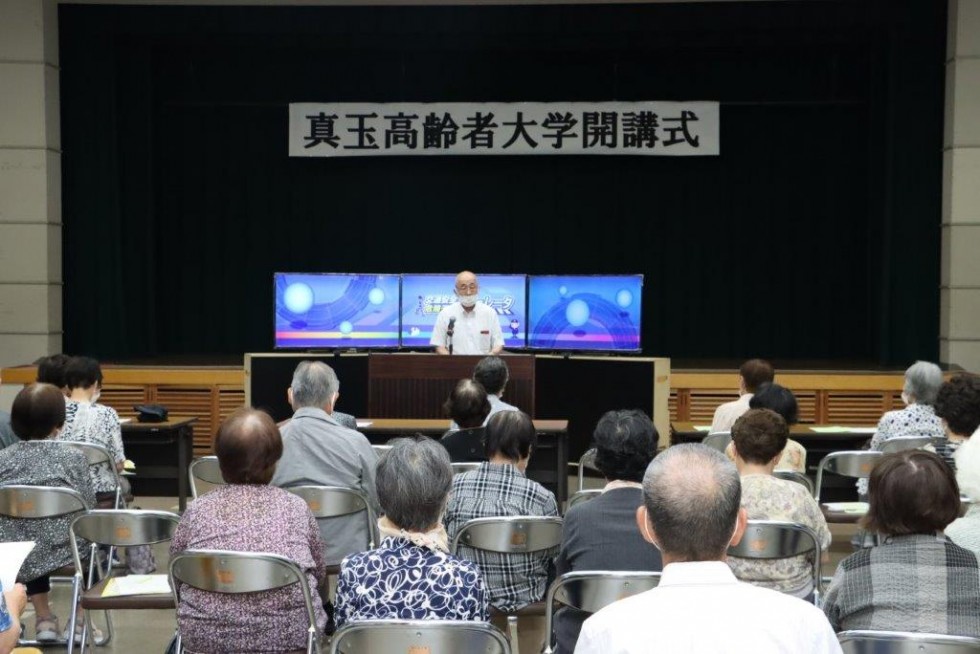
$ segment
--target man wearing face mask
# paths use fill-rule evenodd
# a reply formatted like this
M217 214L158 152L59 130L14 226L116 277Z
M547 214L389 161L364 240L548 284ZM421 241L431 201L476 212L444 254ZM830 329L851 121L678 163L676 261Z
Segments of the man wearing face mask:
M498 315L492 308L478 301L479 285L476 275L468 270L458 273L455 282L455 291L458 301L447 306L439 313L432 334L430 344L436 347L436 353L443 354L482 355L499 353L503 348L503 338Z
M701 444L684 444L669 448L650 463L643 478L643 503L637 510L637 524L645 540L660 549L664 567L658 588L615 602L595 614L585 622L575 649L575 654L619 654L657 652L686 653L717 652L754 654L841 653L837 637L821 610L801 599L738 581L725 561L728 547L741 541L746 529L746 511L740 507L741 487L737 468L721 453Z

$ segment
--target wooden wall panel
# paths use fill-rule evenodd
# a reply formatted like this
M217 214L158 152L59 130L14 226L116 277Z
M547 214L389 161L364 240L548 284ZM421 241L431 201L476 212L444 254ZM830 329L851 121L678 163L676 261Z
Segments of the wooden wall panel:
M890 398L890 393L849 393L834 391L827 391L826 418L823 422L830 424L863 425L875 425L891 402L886 401L886 397Z

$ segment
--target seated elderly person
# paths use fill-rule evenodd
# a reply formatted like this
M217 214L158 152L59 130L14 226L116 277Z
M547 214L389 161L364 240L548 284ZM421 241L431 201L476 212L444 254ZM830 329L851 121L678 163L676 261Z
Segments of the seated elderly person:
M971 438L962 445L956 452L956 477L961 495L966 497L969 501L965 514L958 518L946 528L945 533L948 538L958 545L980 555L980 440Z
M636 510L643 503L642 478L657 449L658 434L649 417L640 410L607 411L600 419L593 434L593 446L596 450L595 464L607 481L601 495L589 501L580 503L568 510L564 519L563 542L556 564L556 574L560 576L568 572L587 570L615 570L660 571L662 567L660 552L645 541L636 525ZM564 606L556 615L557 652L572 654L582 623L590 614Z
M464 379L459 381L444 405L444 411L459 428L451 429L444 434L439 442L447 449L453 462L473 462L486 460L485 449L485 430L483 425L491 409L487 393L481 384L470 379Z
M941 385L934 404L935 414L941 421L946 437L936 448L937 453L952 467L956 467L956 450L980 428L980 376L970 373L960 373Z
M529 416L522 411L504 411L493 416L486 426L486 461L477 470L455 475L452 484L452 490L444 520L451 543L464 523L477 518L508 516L559 516L555 495L536 482L527 478L525 473L536 438L535 428ZM554 553L548 552L509 554L488 553L461 546L458 552L462 557L479 565L490 593L490 603L502 611L513 611L543 598Z
M89 506L95 504L95 494L91 485L87 459L78 449L46 443L57 435L65 421L65 401L61 390L51 385L35 383L27 386L18 393L12 405L11 420L13 429L21 441L0 451L0 485L27 485L71 488L78 491ZM73 558L69 541L69 527L75 515L69 515L58 518L34 520L0 517L0 542L35 541L35 546L20 569L18 579L26 584L26 591L34 607L36 618L36 639L43 642L56 640L62 636L58 619L53 613L49 603L50 581L49 573L72 563ZM75 636L80 641L81 624L79 620ZM102 635L95 633L97 641Z
M863 528L880 535L881 545L857 551L841 562L825 596L824 611L836 631L858 629L923 632L975 637L980 637L980 566L977 555L951 542L942 532L958 515L960 503L959 489L952 472L938 455L921 450L908 450L882 456L871 471L869 487L869 511L863 519Z
M488 616L488 597L479 568L472 562L459 559L450 554L446 531L441 522L452 483L452 471L447 451L431 439L421 437L417 440L397 439L379 461L377 473L377 489L384 516L379 522L383 540L377 549L348 556L343 560L337 588L335 617L338 627L353 620L387 619L432 619L485 621Z
M316 520L302 498L269 484L283 448L280 433L268 413L243 407L233 413L220 427L214 439L214 447L223 477L227 483L193 501L182 517L171 543L171 556L189 549L201 549L272 553L291 559L304 571L314 599L326 577L322 542ZM247 652L279 652L305 649L309 622L301 589L294 584L271 592L228 595L186 587L182 589L177 617L183 644L188 651L215 654ZM314 601L317 629L321 632L327 620L322 606Z
M110 407L96 403L101 393L103 376L98 360L86 357L72 357L64 367L64 382L68 390L65 425L58 436L58 440L90 443L103 446L109 451L117 471L122 471L125 459L121 434L121 424L116 411ZM105 465L90 467L92 484L101 502L115 499L116 477ZM128 493L128 482L122 491ZM111 505L105 508L115 508Z
M798 423L798 404L794 394L788 389L778 384L768 383L760 386L749 402L750 409L769 409L782 416L788 426ZM799 442L787 438L786 444L776 464L774 469L806 473L806 450ZM725 452L731 460L735 460L733 444L729 444Z
M773 411L766 409L751 409L736 421L732 429L736 466L739 472L742 486L741 506L745 509L749 520L770 520L792 522L806 526L815 533L823 550L829 547L832 538L825 519L817 503L802 484L773 477L773 472L787 441L788 428L783 418ZM782 559L750 559L728 556L729 565L740 580L803 598L813 594L812 554Z

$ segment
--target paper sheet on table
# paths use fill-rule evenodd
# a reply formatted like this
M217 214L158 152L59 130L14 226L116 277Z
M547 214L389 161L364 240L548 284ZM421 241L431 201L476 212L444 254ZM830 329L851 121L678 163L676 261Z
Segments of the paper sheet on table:
M171 592L167 574L151 574L149 575L130 575L112 578L106 585L101 596L108 597L139 595L169 594Z
M846 502L824 503L824 506L831 511L849 513L866 513L869 508L869 504L865 502L856 501L858 502Z
M877 428L871 427L858 427L836 426L825 426L823 427L809 427L810 431L821 434L849 433L860 434L874 434Z
M23 541L19 542L14 542L0 543L0 582L5 591L13 588L16 582L16 578L22 565L29 554L35 547L35 541Z
M708 425L694 425L694 429L698 431L705 432L710 432L712 426Z
M357 420L355 425L359 428L363 428L371 426L374 423L371 421L365 421Z

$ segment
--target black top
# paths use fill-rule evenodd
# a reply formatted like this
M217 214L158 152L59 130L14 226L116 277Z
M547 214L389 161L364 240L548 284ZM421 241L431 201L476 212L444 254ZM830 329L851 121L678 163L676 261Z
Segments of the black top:
M487 460L485 453L485 428L481 426L476 428L454 430L448 431L442 436L439 442L448 450L452 462L481 462Z
M576 505L568 511L564 519L562 548L556 562L557 576L574 571L603 570L659 572L663 568L659 550L643 538L636 523L636 510L642 503L642 491L638 488L627 487L609 490L595 498ZM557 639L557 653L572 654L583 623L591 614L564 606L556 613L555 628Z

